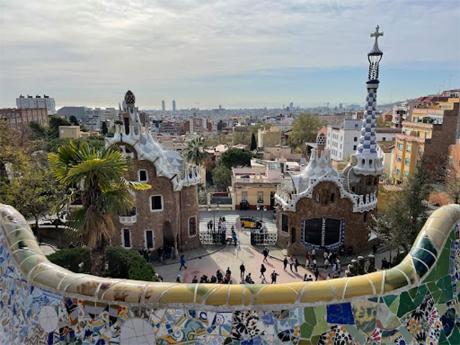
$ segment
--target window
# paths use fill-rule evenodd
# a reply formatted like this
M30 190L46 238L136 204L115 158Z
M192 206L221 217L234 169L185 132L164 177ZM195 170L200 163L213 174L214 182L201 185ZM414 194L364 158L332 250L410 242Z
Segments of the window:
M282 231L287 233L288 231L288 216L284 214L282 214L281 221L281 227Z
M264 202L264 198L263 191L258 191L257 194L257 201L258 203L262 203Z
M148 174L146 170L142 169L138 171L138 181L141 182L147 182L148 180Z
M154 234L152 230L146 230L145 233L145 247L147 250L152 249L154 249L155 245L154 238Z
M197 232L196 225L196 217L190 217L189 220L188 224L189 230L189 237L191 237L196 236Z
M359 138L355 137L354 136L354 140L353 138L354 142L357 142L357 139Z
M248 197L248 193L245 191L242 192L242 197L241 197L243 201L247 201Z
M353 147L353 151L356 151L357 147L355 144Z
M386 141L386 137L384 137L383 136L382 141Z
M122 243L123 247L127 248L131 248L131 233L130 229L123 229L122 232Z
M163 200L161 195L153 195L155 196L151 196L151 211L156 212L162 211L163 209Z

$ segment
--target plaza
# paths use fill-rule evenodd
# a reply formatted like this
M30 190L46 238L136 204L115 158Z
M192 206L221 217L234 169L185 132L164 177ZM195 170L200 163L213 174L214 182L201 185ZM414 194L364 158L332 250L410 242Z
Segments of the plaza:
M174 282L179 274L181 282L191 283L195 275L199 280L202 275L206 275L209 279L219 269L223 274L229 267L232 273L232 284L240 283L240 266L242 262L246 268L246 274L250 273L255 283L261 283L260 272L260 268L264 258L262 253L263 247L255 247L250 244L250 232L258 230L241 229L237 231L238 243L235 247L233 244L222 246L198 249L185 252L187 269L179 270L180 264L177 260L163 264L156 262L154 264L155 271L163 277L164 281ZM276 226L273 219L273 212L266 211L262 213L259 211L202 211L200 219L200 231L206 231L208 222L220 217L225 217L229 227L233 225L236 229L240 228L234 225L238 217L251 216L258 219L263 214L263 221L266 226L269 233L276 233ZM265 276L267 283L271 282L270 275L274 270L280 275L276 278L278 283L297 282L303 280L305 274L309 274L313 276L312 272L308 271L302 266L298 266L298 272L290 270L289 264L286 270L283 269L283 263L279 258L269 257L267 262L264 263L267 269Z

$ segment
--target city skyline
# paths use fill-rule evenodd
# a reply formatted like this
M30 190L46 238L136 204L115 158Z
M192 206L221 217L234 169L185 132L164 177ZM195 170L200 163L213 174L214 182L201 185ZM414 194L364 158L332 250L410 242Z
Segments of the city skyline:
M378 23L385 34L381 42L385 60L379 104L388 103L460 87L460 46L459 9L455 1L406 1L400 2L350 1L345 4L337 1L276 2L254 1L249 5L241 2L215 2L204 4L192 1L175 5L160 1L147 4L137 0L127 5L123 2L113 1L109 3L98 1L56 5L51 1L19 3L7 0L1 4L0 106L13 106L18 94L48 94L56 99L57 107L75 105L110 107L117 106L120 92L126 89L134 90L141 108L160 109L163 98L169 106L174 98L178 108L217 108L220 104L225 108L277 108L292 102L301 107L321 106L327 103L364 104L363 94L367 61L362 56L370 50L369 40L365 38ZM443 25L426 25L434 21Z

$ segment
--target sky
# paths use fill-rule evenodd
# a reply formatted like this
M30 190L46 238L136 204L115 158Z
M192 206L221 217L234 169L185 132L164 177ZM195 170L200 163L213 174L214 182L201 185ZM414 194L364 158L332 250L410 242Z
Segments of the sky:
M383 54L378 103L386 103L434 93L444 89L460 88L460 2L456 0L244 0L87 0L58 1L54 0L0 0L0 107L14 106L18 94L47 94L56 99L56 105L117 106L128 88L135 93L138 105L143 108L159 108L163 98L170 109L172 99L176 99L178 108L213 108L221 105L226 108L251 107L279 107L290 102L303 107L343 103L364 104L368 64L366 55L373 43L369 35L378 23L384 33L379 42Z

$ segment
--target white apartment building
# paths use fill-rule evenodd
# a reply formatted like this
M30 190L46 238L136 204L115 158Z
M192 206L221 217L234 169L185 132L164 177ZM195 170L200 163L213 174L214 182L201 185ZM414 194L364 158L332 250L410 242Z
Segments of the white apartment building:
M358 119L345 119L340 126L327 125L327 135L326 148L330 150L331 159L337 161L347 161L356 150L358 146L361 132L361 124L362 120ZM396 134L400 133L401 129L393 128L376 128L376 132L377 142L393 141Z
M36 108L47 109L48 115L52 115L56 114L56 107L54 98L51 98L45 94L42 98L39 94L35 97L28 95L26 96L20 95L16 100L17 108L36 109Z

